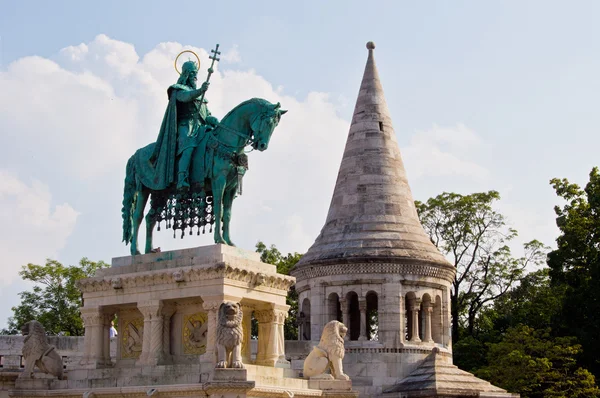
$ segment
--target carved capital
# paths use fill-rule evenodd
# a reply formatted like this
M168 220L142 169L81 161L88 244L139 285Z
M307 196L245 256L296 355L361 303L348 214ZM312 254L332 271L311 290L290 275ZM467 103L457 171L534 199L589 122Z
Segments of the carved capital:
M340 299L340 308L343 314L347 314L348 312L348 301L345 299Z
M82 319L85 327L98 326L104 325L105 320L105 315L101 312L99 308L91 308L81 307L80 310Z
M257 319L259 323L270 323L275 322L276 316L275 311L272 309L268 309L264 310L259 310L254 312L254 315L256 319Z
M282 310L275 310L276 320L277 318L276 322L279 324L284 324L289 314L288 315L288 311Z
M159 300L154 301L150 301L142 302L138 303L138 307L139 311L143 314L145 320L157 319L158 317L162 317L163 302Z
M210 312L217 312L220 306L226 300L208 300L202 302L202 307L205 311Z
M241 307L242 310L244 315L251 315L255 308L253 305L242 304Z

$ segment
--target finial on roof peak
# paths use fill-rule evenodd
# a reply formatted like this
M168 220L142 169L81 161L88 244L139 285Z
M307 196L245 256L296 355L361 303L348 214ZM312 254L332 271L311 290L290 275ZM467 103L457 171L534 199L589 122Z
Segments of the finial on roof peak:
M366 45L366 46L368 50L372 50L375 49L375 43L373 41L369 41Z

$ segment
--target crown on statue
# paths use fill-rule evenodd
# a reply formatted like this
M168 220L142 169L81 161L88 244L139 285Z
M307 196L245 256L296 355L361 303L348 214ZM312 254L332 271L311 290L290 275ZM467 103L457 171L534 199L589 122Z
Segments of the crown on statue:
M198 70L198 64L195 62L191 60L187 60L189 61L184 62L182 66L182 74L186 74L192 72L197 72Z

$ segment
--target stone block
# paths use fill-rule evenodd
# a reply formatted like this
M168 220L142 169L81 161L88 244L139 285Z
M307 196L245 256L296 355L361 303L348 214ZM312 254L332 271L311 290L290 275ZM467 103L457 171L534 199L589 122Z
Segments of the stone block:
M248 380L247 373L248 373L246 369L240 369L224 368L226 369L218 368L220 369L215 368L211 376L210 381L244 381Z
M352 390L352 381L348 380L329 380L321 378L310 378L308 382L308 386L312 389L327 390L348 391Z
M53 379L45 378L33 378L29 379L19 378L15 381L15 390L50 390Z

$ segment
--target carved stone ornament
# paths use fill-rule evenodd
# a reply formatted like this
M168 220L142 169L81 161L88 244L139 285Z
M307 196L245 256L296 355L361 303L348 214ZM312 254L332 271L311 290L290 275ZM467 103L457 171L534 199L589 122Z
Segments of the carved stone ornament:
M25 368L18 378L32 378L35 366L36 366L44 373L52 375L59 379L63 379L63 364L61 356L57 352L55 347L48 344L45 329L38 321L33 320L23 325L21 331L25 338L22 353L25 364Z
M242 320L243 316L240 303L224 302L219 307L217 327L217 349L218 357L217 368L244 368L241 352L243 336Z
M123 287L122 281L121 278L114 278L111 280L111 284L113 288L114 289L122 289Z
M210 267L194 267L182 268L176 271L170 270L161 270L139 273L121 274L119 278L123 289L139 287L153 286L163 284L175 284L179 282L190 282L221 278L225 278L237 282L241 285L250 288L257 286L261 288L273 288L287 291L295 282L295 278L277 274L258 273L244 268L233 267L223 263ZM88 278L78 281L78 287L83 293L105 291L115 288L113 284L114 278L104 277L96 277L92 278ZM258 279L261 284L256 284Z
M206 313L195 313L197 314L184 315L183 319L182 336L184 354L189 355L197 355L204 354L206 351L207 337L208 325Z
M132 358L136 359L140 357L142 350L144 327L144 319L141 317L138 318L122 320L122 327L120 324L121 334L121 358L126 359Z
M329 378L339 380L349 380L349 378L343 371L342 361L345 353L344 342L344 338L347 332L346 326L342 323L338 321L331 321L325 325L323 330L319 345L313 348L313 349L304 362L303 375L308 378L319 376L324 374L329 366L331 373Z

